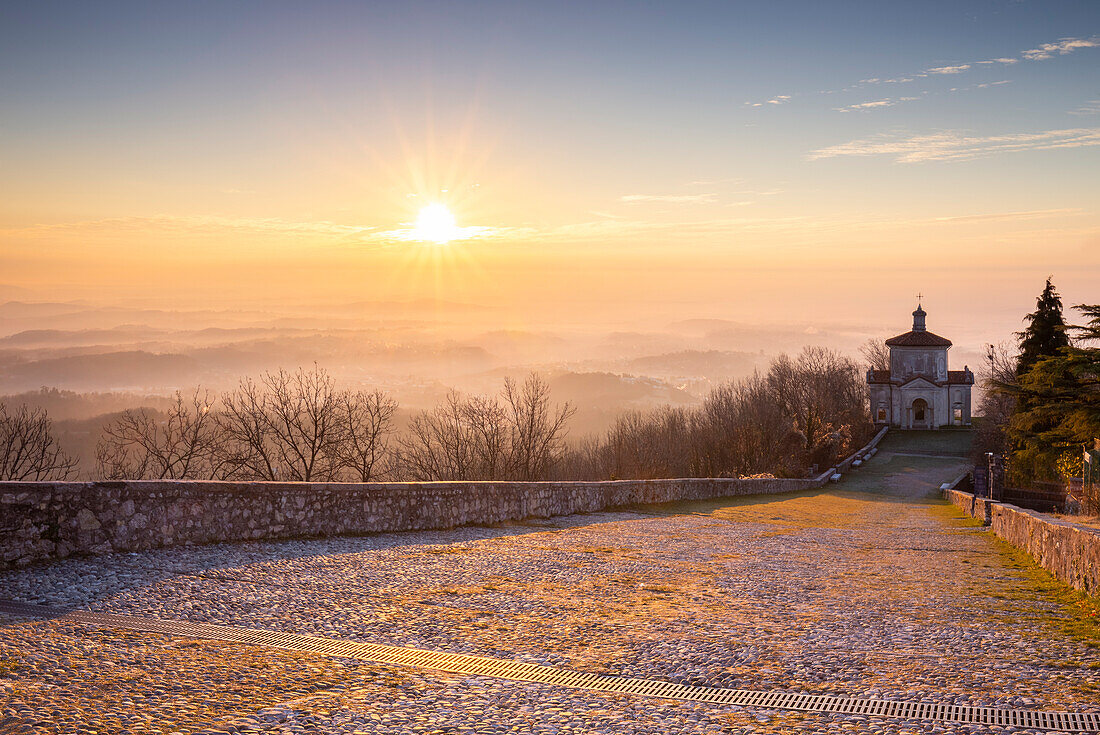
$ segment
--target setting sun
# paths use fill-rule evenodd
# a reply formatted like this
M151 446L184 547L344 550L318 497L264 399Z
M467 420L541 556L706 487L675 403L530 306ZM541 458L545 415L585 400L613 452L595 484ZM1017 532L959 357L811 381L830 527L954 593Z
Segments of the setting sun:
M418 215L414 229L411 234L414 239L440 243L444 243L464 237L463 231L456 226L455 217L444 204L434 203L422 208Z

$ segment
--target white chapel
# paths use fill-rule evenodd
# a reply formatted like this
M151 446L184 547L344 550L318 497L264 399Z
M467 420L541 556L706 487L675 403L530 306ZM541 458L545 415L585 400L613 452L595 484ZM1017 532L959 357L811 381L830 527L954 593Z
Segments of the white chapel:
M947 426L971 426L971 392L975 376L965 365L962 371L948 370L948 351L952 344L949 340L926 330L926 313L919 304L913 313L913 325L911 331L886 340L889 351L889 370L868 370L867 376L870 392L870 406L875 423L901 429L936 429Z

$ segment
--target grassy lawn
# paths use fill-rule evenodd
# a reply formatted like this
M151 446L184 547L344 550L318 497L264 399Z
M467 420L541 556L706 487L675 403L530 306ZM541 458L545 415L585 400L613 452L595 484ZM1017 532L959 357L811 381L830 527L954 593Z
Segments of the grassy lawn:
M880 451L905 451L955 455L964 457L969 454L973 438L973 432L969 430L955 429L944 429L936 431L909 431L891 430L879 445Z
M927 492L935 491L938 499L939 485L952 480L962 471L962 459L897 455L886 457L880 455L873 458L868 463L845 474L838 488L851 492L892 495L899 486L923 487ZM912 493L905 493L910 501Z
M1018 575L1008 586L1000 585L987 593L992 596L1046 603L1044 612L1033 613L1032 618L1036 624L1049 626L1062 635L1081 642L1093 648L1100 648L1100 599L1094 598L1072 588L1038 565L1030 555L987 531L991 542L1002 558L1004 567L1012 570Z

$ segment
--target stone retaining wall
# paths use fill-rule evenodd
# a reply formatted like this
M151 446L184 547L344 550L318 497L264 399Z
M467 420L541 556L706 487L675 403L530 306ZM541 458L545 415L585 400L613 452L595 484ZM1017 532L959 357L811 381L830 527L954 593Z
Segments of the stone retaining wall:
M986 498L978 497L970 493L951 489L944 489L945 498L972 518L980 519L984 525L990 525L992 517L992 506L997 503Z
M247 483L192 481L161 481L24 483L0 481L0 569L78 554L122 552L168 546L250 540L447 528L467 524L483 524L594 511L635 504L797 491L822 487L832 470L812 479L729 479L721 478L591 482L456 482L351 484L341 483Z
M996 535L1015 546L1026 551L1044 568L1076 589L1096 596L1100 591L1100 530L1065 521L1034 511L1003 503L993 503L991 528Z
M865 447L813 479L755 479L703 478L585 482L254 483L199 481L43 482L0 482L0 569L74 555L135 551L160 547L250 540L435 529L591 512L623 506L760 494L772 494L820 488L835 474L876 446L887 432L884 427Z
M858 459L865 460L868 452L876 447L889 431L889 427L884 425L865 446L840 462L833 471L842 473L849 471L854 461Z
M944 493L948 500L972 517L979 518L1000 538L1031 555L1037 563L1060 580L1079 590L1094 596L1100 594L1100 530L1058 519L1048 515L1009 504L976 497L972 494L945 488Z

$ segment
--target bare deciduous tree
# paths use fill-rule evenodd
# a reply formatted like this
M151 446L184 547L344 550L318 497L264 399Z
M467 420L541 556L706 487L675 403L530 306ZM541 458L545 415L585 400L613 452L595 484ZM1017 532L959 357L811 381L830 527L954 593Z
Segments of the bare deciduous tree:
M413 480L493 480L508 479L510 471L510 432L505 411L495 399L480 396L464 397L452 391L436 409L419 413L410 421L409 430L399 441L401 462L404 474Z
M634 411L620 416L608 432L605 444L611 476L616 479L649 479L686 476L692 474L692 444L688 412L683 409L666 406L646 413Z
M549 479L566 480L599 480L611 478L615 476L608 460L608 453L602 437L595 435L586 435L570 442Z
M803 436L795 429L792 418L775 398L766 379L757 373L749 378L716 387L708 396L695 418L700 474L704 476L741 476L777 472L784 474L799 471Z
M399 439L402 472L412 480L493 480L502 479L541 480L549 477L554 465L563 456L566 425L574 410L570 405L556 406L551 403L549 386L538 375L530 375L521 386L507 379L500 400L485 396L465 397L452 391L441 405L433 410L419 413L410 421L407 433Z
M762 475L803 476L809 464L830 462L854 449L853 444L869 436L872 428L868 412L864 377L855 362L831 351L810 347L794 359L783 356L774 361L767 375L754 374L750 378L717 386L709 393L702 406L694 409L660 408L645 412L630 412L620 417L602 440L575 443L562 465L585 478L639 479L684 476L707 477L738 477Z
M53 481L71 479L76 473L77 464L75 459L68 455L60 446L52 430L52 423L44 409L29 409L24 405L11 414L5 405L0 402L0 480L27 481Z
M980 422L976 422L976 430L971 452L976 462L986 463L985 453L990 452L1003 456L1009 449L1007 434L1008 425L1016 406L1014 389L1018 384L1017 372L1018 356L1015 350L1003 343L992 347L992 363L987 359L977 373L982 391L975 414L982 417Z
M552 405L549 386L539 375L531 373L521 386L510 379L505 380L503 395L508 418L511 424L510 451L513 476L520 480L538 480L547 477L552 466L562 456L568 420L575 414L575 408L568 403L557 406Z
M867 393L863 373L853 361L833 351L819 347L805 347L795 360L783 354L773 362L767 377L769 385L779 403L794 420L798 429L805 436L804 447L809 454L816 452L820 444L841 440L836 449L841 452L847 442L843 437L829 436L845 427L861 425L867 422ZM821 462L833 461L822 456Z
M325 371L315 366L312 370L266 372L257 380L243 379L236 390L223 396L218 407L210 393L199 388L188 401L179 392L166 412L141 409L127 411L105 427L104 436L97 447L98 476L109 479L220 479L325 481L349 480L366 482L375 479L389 460L389 437L397 404L382 392L340 391Z
M381 391L341 393L338 400L343 422L344 435L337 445L336 452L340 468L356 481L367 482L378 479L389 451L389 436L393 430L393 419L398 407L396 402Z
M267 399L262 387L250 378L244 378L234 392L225 395L222 400L223 411L219 417L219 423L226 436L226 460L234 479L275 480L280 472L275 448L269 438L269 424L267 412Z
M859 349L867 364L868 369L877 370L881 371L890 369L890 351L884 340L872 338L867 340Z
M95 450L95 478L101 480L137 480L150 478L150 471L151 457L147 453L139 451L129 443L122 443L111 437L104 436L97 443Z
M464 400L458 393L451 391L442 403L431 411L422 411L411 419L407 432L399 439L401 467L404 475L413 480L462 480L473 479L475 450L474 443L475 437L468 424Z
M686 476L707 477L734 477L764 474L798 475L803 471L805 457L804 438L764 377L757 374L745 380L723 384L713 389L699 408L689 409L665 407L646 412L631 412L620 417L609 431L605 440L596 446L589 445L586 451L598 453L598 458L579 459L571 456L569 461L572 466L600 467L606 477L621 479L645 479Z
M510 434L505 409L495 400L489 397L475 396L465 400L462 407L467 433L472 446L471 459L471 479L495 480L508 478L510 474Z
M178 390L168 410L163 412L142 408L127 411L106 426L96 449L97 475L105 479L216 479L224 476L224 438L213 412L213 398L209 391L196 389L188 400Z
M341 466L339 447L346 434L346 413L333 379L322 369L316 366L311 370L300 368L292 373L285 370L261 375L258 383L250 379L243 380L237 390L225 395L219 423L227 438L226 460L234 477L262 480L333 481Z

